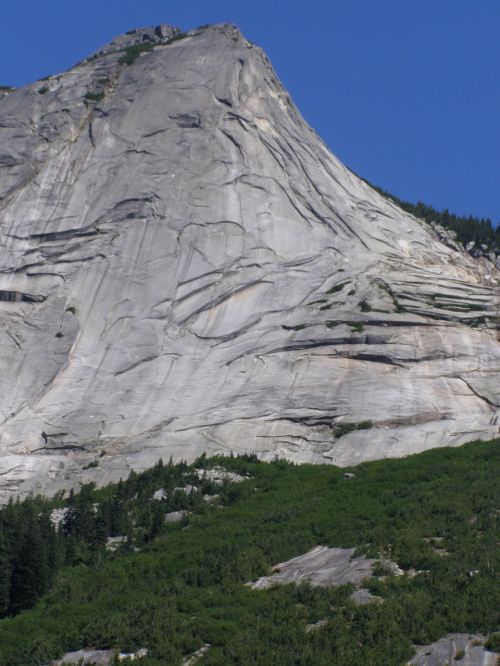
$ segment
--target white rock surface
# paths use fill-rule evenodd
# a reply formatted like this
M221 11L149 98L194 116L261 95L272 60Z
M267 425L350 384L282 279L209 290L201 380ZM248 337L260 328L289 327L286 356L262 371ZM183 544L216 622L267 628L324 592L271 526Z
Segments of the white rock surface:
M248 477L242 475L225 469L221 467L213 467L215 468L197 469L195 471L196 476L201 480L205 480L210 481L216 485L221 486L226 481L234 483L245 481Z
M107 537L106 542L106 550L110 552L114 552L117 550L127 542L127 536L115 536L113 537Z
M148 654L148 648L141 648L135 652L120 652L117 654L115 650L84 649L67 653L60 659L54 660L50 662L49 666L62 666L67 664L71 664L95 666L109 666L114 663L115 655L117 656L118 661L126 661L124 660L135 661L145 658Z
M67 516L71 510L68 508L56 508L51 511L50 516L50 521L54 527L58 530L64 522Z
M0 486L3 500L12 492L51 492L83 481L107 482L152 465L159 457L191 460L201 453L254 452L262 458L286 457L297 462L328 462L345 465L498 435L500 410L499 271L492 265L440 241L437 231L397 208L343 166L302 119L262 51L244 39L235 27L222 25L191 32L185 39L160 44L130 65L120 64L118 48L144 39L165 40L175 34L168 26L128 34L71 70L3 96L0 101ZM334 438L334 425L372 420L374 427ZM103 451L98 467L81 469Z

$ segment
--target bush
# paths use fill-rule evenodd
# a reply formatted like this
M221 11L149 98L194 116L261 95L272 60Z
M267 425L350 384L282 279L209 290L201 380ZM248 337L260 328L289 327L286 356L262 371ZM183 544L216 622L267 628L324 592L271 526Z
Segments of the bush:
M94 101L98 102L102 100L103 99L105 95L103 91L99 91L101 92L87 92L84 99L88 101Z

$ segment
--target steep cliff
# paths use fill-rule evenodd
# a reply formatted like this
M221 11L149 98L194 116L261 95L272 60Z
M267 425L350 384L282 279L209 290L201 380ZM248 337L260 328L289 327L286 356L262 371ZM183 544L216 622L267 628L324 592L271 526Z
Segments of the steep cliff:
M343 465L498 435L500 414L499 271L485 260L474 260L452 243L443 243L431 227L399 209L344 167L305 123L277 78L265 54L231 26L219 24L182 35L168 26L129 32L67 72L3 95L0 101L0 481L2 494L36 488L48 492L78 480L108 481L160 458L191 459L202 452L254 451L265 459L282 455L299 462L330 462ZM364 428L342 434L362 421Z

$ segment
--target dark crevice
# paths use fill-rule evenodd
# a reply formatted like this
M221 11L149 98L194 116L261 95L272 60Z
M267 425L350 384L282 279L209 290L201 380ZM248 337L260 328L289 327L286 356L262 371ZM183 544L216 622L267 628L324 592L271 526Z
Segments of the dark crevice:
M68 444L64 445L51 447L47 446L40 447L32 450L31 453L34 453L40 451L57 451L72 450L85 451L85 448L83 446Z
M31 303L42 302L46 300L46 296L38 295L34 295L21 292L15 291L0 290L0 301L9 302L27 302Z

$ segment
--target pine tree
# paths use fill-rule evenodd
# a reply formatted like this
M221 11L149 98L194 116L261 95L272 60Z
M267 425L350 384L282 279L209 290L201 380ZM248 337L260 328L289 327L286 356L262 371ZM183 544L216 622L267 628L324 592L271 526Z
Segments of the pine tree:
M10 612L17 613L24 609L32 607L36 601L47 589L49 580L49 575L47 563L47 552L36 520L31 515L26 524L26 530L21 544L15 556L12 569L10 603Z
M3 617L6 613L9 607L10 589L10 565L7 547L3 533L3 526L0 526L0 617Z

